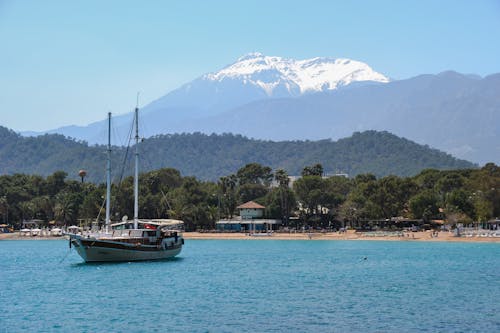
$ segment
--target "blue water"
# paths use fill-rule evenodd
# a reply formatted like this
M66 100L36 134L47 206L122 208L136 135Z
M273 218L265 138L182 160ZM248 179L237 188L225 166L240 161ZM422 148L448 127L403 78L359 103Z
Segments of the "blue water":
M248 240L244 241L188 240L179 258L171 261L110 264L83 264L76 252L69 253L66 241L0 241L0 332L308 332L500 332L500 244L398 242L298 241Z

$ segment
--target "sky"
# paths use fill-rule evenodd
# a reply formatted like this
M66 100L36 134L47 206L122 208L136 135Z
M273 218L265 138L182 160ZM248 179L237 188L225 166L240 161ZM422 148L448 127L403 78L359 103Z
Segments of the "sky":
M149 1L101 0L69 1L65 0L23 1L0 0L0 125L18 131L42 131L73 124L84 125L106 118L107 112L118 114L130 112L135 106L138 91L141 107L205 73L217 71L234 62L241 56L251 52L260 52L266 55L297 59L317 57L348 58L364 62L377 71L394 79L405 79L421 74L435 74L447 70L484 76L500 72L500 0L378 0L331 0L287 1L181 0Z

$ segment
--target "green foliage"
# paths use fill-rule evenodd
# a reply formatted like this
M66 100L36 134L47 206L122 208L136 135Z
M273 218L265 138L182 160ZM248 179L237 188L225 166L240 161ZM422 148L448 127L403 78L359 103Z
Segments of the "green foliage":
M247 184L240 185L239 188L238 192L239 196L239 201L244 203L252 200L254 201L265 196L268 192L267 188L260 184L245 183Z
M422 219L428 221L434 216L438 216L439 210L438 197L436 193L432 191L427 189L417 194L410 199L409 204L410 211L413 218Z
M205 140L221 150L218 162L222 161L222 150L226 149L223 155L235 155L236 159L227 159L232 167L217 182L203 181L191 176L181 176L180 171L172 168L162 168L142 173L139 179L139 216L145 218L175 218L184 220L187 230L214 229L216 219L233 217L237 205L253 199L266 206L266 217L281 218L287 226L290 216L300 216L301 223L319 227L335 225L359 226L363 219L386 219L398 216L420 218L425 220L440 219L457 222L477 220L483 221L500 216L500 167L490 163L479 169L437 170L435 166L425 169L411 178L394 175L380 176L376 173L359 173L353 178L330 176L323 171L324 156L330 153L321 149L322 157L308 162L303 156L316 151L316 142L291 142L273 143L249 140L242 137L227 135L222 136L194 134L152 138L155 145L145 144L145 155L156 154L157 160L161 160L164 153L156 148L161 148L161 140L172 140L180 146L184 139L190 143L180 155L189 160L189 168L196 164L209 169L204 158L214 162L197 148ZM47 221L55 220L67 225L76 223L80 219L94 219L102 215L105 193L105 185L78 181L67 172L58 168L46 177L19 173L0 176L0 214L2 221L19 226L22 220L35 218ZM133 179L129 176L112 185L112 219L118 221L125 215L133 217ZM273 173L273 168L256 162L260 156L254 148L257 144L266 149L267 159L283 157L280 164L287 164L283 154L297 148L303 155L293 153L302 169L279 168ZM383 154L386 150L377 146L377 140L381 140L390 146L394 137L386 133L367 132L367 134L354 134L350 148L357 147L356 142L366 142L367 147ZM234 145L227 147L225 143L238 140L238 149L243 149L255 159L243 164ZM49 146L52 140L63 144L66 139L56 136L43 136L42 141ZM290 189L288 173L297 174L301 169L304 176L296 180ZM15 133L0 131L0 136L7 140L20 140ZM86 147L94 150L102 155L101 147ZM334 145L339 144L326 141L318 145ZM0 150L9 145L2 142ZM305 145L308 150L300 150L301 145ZM72 154L68 151L65 157L69 159ZM35 143L39 142L31 138L28 142ZM85 144L72 142L77 147ZM184 152L190 152L190 159ZM37 146L42 152L43 146Z
M461 189L454 189L453 191L449 192L446 198L446 206L449 211L458 212L462 213L468 216L473 219L475 219L476 215L473 203L471 199L472 198L470 193L464 189L460 188Z
M253 184L257 184L265 186L269 186L273 178L272 169L269 167L263 166L257 163L250 163L239 169L236 174L240 185Z
M316 175L308 175L297 180L293 185L294 192L296 193L298 201L303 205L304 211L308 217L315 215L319 215L323 214L323 208L330 208L333 206L334 198L333 194L327 190L328 182L320 176Z
M303 177L306 176L317 176L322 177L323 175L323 166L319 163L312 166L307 166L302 170L301 174Z
M220 135L207 135L199 133L187 134L161 135L146 139L141 145L140 152L143 163L140 170L147 171L173 167L184 175L190 175L205 180L216 180L247 166L248 170L241 177L242 182L253 181L245 179L261 172L259 182L264 183L271 180L272 176L264 170L253 170L251 165L258 163L272 169L284 169L291 175L300 175L303 170L306 175L319 175L336 173L340 171L353 176L370 172L378 177L390 175L412 176L424 169L459 169L475 167L472 163L454 158L444 153L385 132L368 131L361 133L354 133L352 137L339 140L335 142L330 140L310 141L289 141L275 142L249 139L239 135L226 134ZM48 176L60 170L66 172L66 178L79 180L78 171L84 168L88 173L86 180L96 183L105 182L105 170L103 164L105 146L89 146L84 142L75 141L59 135L45 135L37 137L22 137L0 126L0 174L8 174L21 173ZM123 165L126 148L122 147L112 147L112 166ZM125 176L131 175L132 160L130 154L126 159ZM121 168L116 168L113 172L115 180L121 179ZM58 188L51 188L52 194Z

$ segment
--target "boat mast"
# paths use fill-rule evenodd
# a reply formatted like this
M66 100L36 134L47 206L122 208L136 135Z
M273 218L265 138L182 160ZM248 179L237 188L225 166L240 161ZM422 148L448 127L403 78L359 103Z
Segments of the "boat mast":
M110 218L110 212L111 190L111 112L108 112L108 143L107 156L106 179L106 209L105 226L105 230L107 234L109 232Z
M135 128L136 132L135 139L135 163L134 186L134 229L138 228L138 196L139 170L139 145L138 122L138 104L135 109Z

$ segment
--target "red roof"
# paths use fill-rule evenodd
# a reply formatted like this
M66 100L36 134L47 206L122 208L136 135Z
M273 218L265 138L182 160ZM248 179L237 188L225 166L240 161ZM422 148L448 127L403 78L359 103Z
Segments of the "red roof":
M249 201L237 207L237 209L265 209L265 207L256 203L252 201Z

